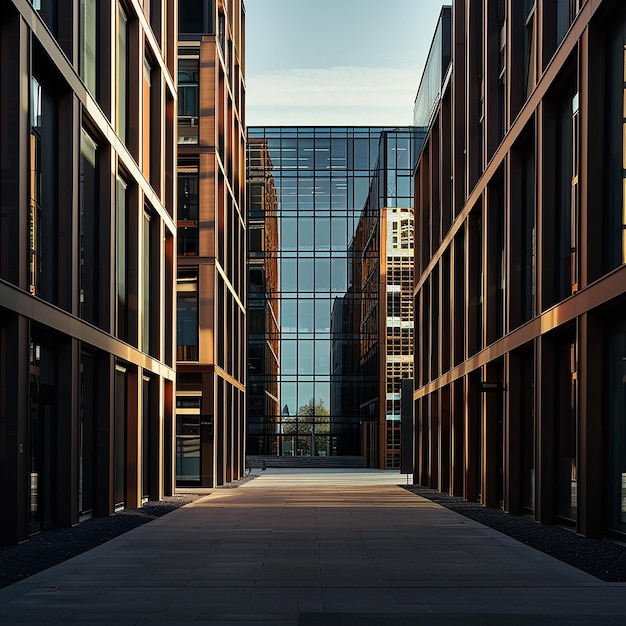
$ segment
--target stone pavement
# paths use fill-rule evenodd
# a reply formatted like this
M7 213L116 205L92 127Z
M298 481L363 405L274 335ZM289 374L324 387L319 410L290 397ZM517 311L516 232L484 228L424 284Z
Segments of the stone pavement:
M304 470L270 469L237 489L216 490L197 501L40 574L0 590L0 623L122 623L126 624L187 623L292 626L398 626L411 625L626 624L626 585L601 581L397 486L407 479L397 473L372 470Z

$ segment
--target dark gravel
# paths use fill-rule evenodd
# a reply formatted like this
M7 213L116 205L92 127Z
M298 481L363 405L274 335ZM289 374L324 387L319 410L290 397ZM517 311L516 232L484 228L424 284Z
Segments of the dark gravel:
M498 508L483 507L479 502L466 502L461 498L442 493L435 490L417 486L402 486L410 491L500 532L607 582L626 582L626 543L604 538L594 539L581 537L571 530L557 525L546 525L535 522L531 517L524 515L511 515Z
M5 587L96 547L120 535L173 511L202 497L208 495L208 491L195 493L190 491L164 498L160 501L149 501L140 508L123 510L109 517L100 517L88 519L72 528L55 528L31 536L27 542L14 546L0 547L0 588ZM247 476L239 480L222 486L217 489L234 488L255 477Z

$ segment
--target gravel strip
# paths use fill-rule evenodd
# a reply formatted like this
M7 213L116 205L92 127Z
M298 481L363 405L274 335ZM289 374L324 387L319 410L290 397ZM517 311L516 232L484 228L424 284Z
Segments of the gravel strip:
M487 508L476 502L467 502L460 498L422 487L401 485L403 488L500 532L607 582L626 582L626 543L604 538L596 539L581 537L571 530L557 525L546 525L535 522L529 515L511 515L498 508Z
M122 534L171 512L204 496L209 495L210 491L195 492L191 490L172 496L166 497L160 501L149 501L140 508L123 510L109 517L97 517L86 520L71 528L55 528L31 536L27 542L14 546L0 547L0 588L8 586L98 546ZM256 476L250 475L217 488L235 488Z

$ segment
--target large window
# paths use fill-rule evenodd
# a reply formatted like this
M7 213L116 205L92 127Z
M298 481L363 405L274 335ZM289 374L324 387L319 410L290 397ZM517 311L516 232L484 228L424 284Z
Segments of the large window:
M115 275L116 279L116 331L118 339L128 340L129 336L128 322L129 264L129 240L130 232L127 185L119 175L116 182L116 231L115 235L116 263Z
M213 13L213 4L212 0L178 0L178 28L181 35L188 34L213 33L212 17Z
M177 285L177 361L198 361L199 334L198 325L198 285L197 270L180 269Z
M178 144L195 144L198 142L199 128L199 58L179 58L178 79Z
M80 11L81 26L80 71L81 77L87 88L94 97L96 97L97 83L97 26L99 22L97 16L97 9L98 5L97 0L81 0Z
M36 77L32 77L31 82L30 116L31 120L30 137L30 186L29 231L30 253L29 266L30 292L54 303L58 300L57 286L58 266L58 205L57 200L58 184L57 180L58 146L58 134L57 103Z
M99 199L98 185L97 146L91 137L83 131L81 137L80 176L79 200L80 204L79 225L79 255L80 259L79 270L80 300L79 307L80 317L94 324L98 323L99 268L98 263L98 255L100 238L98 234Z
M116 125L116 129L119 137L126 142L128 139L128 81L129 77L128 68L128 19L120 3L118 6L118 22L116 56L116 109L115 113Z
M178 256L195 256L199 254L198 245L198 173L196 168L191 169L183 169L178 171L178 213L177 217L178 251Z
M622 23L613 33L608 47L607 72L607 102L605 122L605 138L607 165L605 169L606 193L604 205L607 213L603 221L603 270L607 272L626 262L626 152L624 147L626 140L626 24Z
M537 39L536 8L537 0L525 0L525 8L524 12L525 18L525 38L524 61L524 71L525 97L528 98L534 89L537 77Z

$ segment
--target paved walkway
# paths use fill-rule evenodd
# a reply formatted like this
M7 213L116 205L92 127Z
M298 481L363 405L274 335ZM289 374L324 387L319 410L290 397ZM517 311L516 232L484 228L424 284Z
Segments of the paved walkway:
M62 622L148 624L152 623L261 624L276 626L399 626L410 625L626 624L626 585L606 583L396 486L407 479L396 473L370 470L334 471L269 469L240 488L217 490L197 501L73 559L0 591L0 622L25 623Z

